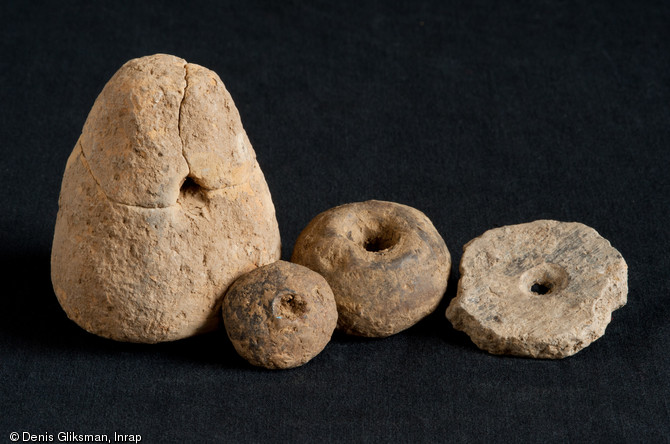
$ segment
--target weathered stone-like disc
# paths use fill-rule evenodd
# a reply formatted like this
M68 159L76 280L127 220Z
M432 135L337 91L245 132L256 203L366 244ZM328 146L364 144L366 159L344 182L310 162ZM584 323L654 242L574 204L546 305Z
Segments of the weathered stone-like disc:
M447 317L456 329L466 332L477 346L494 354L507 354L539 358L561 358L572 355L603 335L611 317L611 312L624 305L627 299L627 265L620 253L593 229L580 223L567 223L548 220L539 220L534 222L492 229L465 245L460 265L460 276L457 297L452 300L446 312Z
M51 259L52 282L60 304L72 320L90 332L117 340L149 343L179 339L216 328L220 323L221 300L228 286L241 274L278 259L280 254L279 232L271 196L232 99L216 73L173 56L159 54L129 61L112 77L96 100L67 164L62 184Z

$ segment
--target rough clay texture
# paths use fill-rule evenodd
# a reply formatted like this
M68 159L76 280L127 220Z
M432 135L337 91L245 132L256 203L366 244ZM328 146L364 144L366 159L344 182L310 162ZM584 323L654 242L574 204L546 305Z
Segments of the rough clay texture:
M332 291L323 277L305 267L287 262L279 261L252 271L235 281L225 296L223 304L223 318L227 333L238 353L252 364L272 369L292 368L304 364L321 352L330 340L337 323L337 310Z
M308 267L324 276L333 290L339 314L338 328L350 334L372 337L385 337L399 332L411 326L436 309L446 289L451 263L450 254L443 240L429 219L420 211L401 204L373 200L334 207L316 216L301 233L294 247L292 261Z
M128 61L109 81L95 102L86 122L81 136L68 160L62 184L51 259L52 280L58 300L70 318L90 332L116 340L149 343L179 339L216 328L220 323L220 304L225 290L241 274L278 259L280 254L280 238L271 196L232 99L218 76L210 70L173 56L158 54Z
M466 332L478 347L494 354L507 354L537 358L562 358L576 353L604 334L613 310L625 305L627 298L627 266L620 253L593 229L580 223L567 223L548 220L539 220L531 223L508 226L490 230L465 245L460 267L461 276L456 297L450 303L446 315L456 329Z

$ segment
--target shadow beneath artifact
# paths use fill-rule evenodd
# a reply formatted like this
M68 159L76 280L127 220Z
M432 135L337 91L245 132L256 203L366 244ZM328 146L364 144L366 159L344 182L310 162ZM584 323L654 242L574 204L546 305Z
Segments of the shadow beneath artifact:
M178 341L151 345L119 342L99 337L85 331L70 320L60 306L53 290L50 277L50 255L48 251L6 255L0 259L0 265L7 276L3 310L0 315L0 344L14 350L37 352L47 352L56 350L96 355L131 354L150 356L152 360L188 361L194 363L206 364L229 368L247 368L246 362L237 355L223 328L213 332Z
M439 305L434 311L412 327L388 338L371 338L349 335L337 330L333 333L332 342L344 346L365 344L370 345L378 341L391 340L399 340L398 337L415 338L423 340L437 339L457 348L478 351L477 347L473 344L465 333L455 330L444 314L451 300L457 295L458 274L452 271L448 281L447 289Z
M450 345L460 348L466 348L470 349L474 346L467 335L454 329L445 315L446 310L450 302L456 295L459 276L455 269L451 271L448 281L447 289L437 309L416 325L406 331L408 335L438 338Z

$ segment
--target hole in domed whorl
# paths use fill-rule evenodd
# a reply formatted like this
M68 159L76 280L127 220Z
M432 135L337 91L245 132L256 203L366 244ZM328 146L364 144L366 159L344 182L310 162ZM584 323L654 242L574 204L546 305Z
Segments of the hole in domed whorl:
M377 233L367 238L364 242L363 246L367 251L374 252L378 252L383 251L389 249L395 245L397 241L391 233L385 232L380 232L382 233Z
M402 242L402 239L406 229L403 225L403 221L391 214L379 214L369 211L363 211L359 212L353 212L343 217L339 227L333 228L346 234L346 238L353 243L352 247L360 253L367 252L377 254L381 254L389 252ZM367 257L371 259L372 255Z

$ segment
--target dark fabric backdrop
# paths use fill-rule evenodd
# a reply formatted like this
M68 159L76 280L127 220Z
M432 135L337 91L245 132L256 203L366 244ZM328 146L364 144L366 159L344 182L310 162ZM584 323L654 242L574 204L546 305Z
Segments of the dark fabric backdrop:
M0 265L3 273L0 318L0 442L9 442L10 431L55 435L59 432L141 434L145 442L377 442L381 441L526 442L670 442L670 270L668 224L670 200L670 2L479 1L248 1L240 2L1 2L0 7L0 168ZM174 54L217 71L232 94L273 195L283 243L283 258L288 260L297 235L314 215L338 204L375 198L407 204L426 212L445 239L454 262L447 292L439 310L414 327L388 339L366 340L336 334L323 353L302 368L274 372L253 368L235 353L224 332L156 346L116 343L90 335L68 320L55 298L49 278L49 258L62 172L92 104L108 79L128 59L159 52ZM629 303L615 313L604 337L574 356L557 362L494 356L482 352L444 319L444 310L455 293L463 244L488 229L543 218L582 222L595 228L621 252L629 265Z

